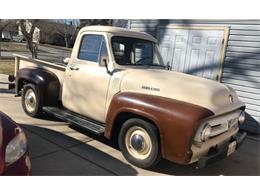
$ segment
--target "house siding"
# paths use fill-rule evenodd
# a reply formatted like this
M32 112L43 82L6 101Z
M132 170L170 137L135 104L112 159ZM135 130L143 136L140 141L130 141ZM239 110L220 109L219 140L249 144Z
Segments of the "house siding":
M222 68L221 82L226 84L235 89L240 99L246 103L246 108L247 118L245 123L241 128L247 131L260 134L260 20L130 20L127 27L134 30L148 33L157 38L157 31L159 26L175 25L188 26L214 26L229 27L229 32L227 46L226 48L224 61Z

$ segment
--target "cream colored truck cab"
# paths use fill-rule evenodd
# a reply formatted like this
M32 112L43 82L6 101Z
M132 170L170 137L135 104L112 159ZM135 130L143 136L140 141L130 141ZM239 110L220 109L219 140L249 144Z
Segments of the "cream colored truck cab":
M238 136L239 127L245 120L244 103L239 100L234 90L229 87L217 82L169 70L164 66L154 38L150 35L116 27L90 26L81 29L77 38L70 58L65 61L69 62L66 67L59 65L17 56L16 61L16 94L22 94L22 104L25 112L31 116L38 116L44 110L62 119L98 134L104 134L105 138L117 140L121 151L127 160L137 166L146 168L155 165L161 157L180 164L189 164L195 162L201 167L211 161L228 156L235 151L245 138L245 134Z

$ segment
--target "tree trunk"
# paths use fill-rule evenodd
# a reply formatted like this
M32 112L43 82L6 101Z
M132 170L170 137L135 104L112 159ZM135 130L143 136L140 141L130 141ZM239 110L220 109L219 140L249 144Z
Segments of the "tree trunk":
M0 42L2 42L2 37L3 29L0 29Z
M29 31L30 32L27 32L26 25L26 20L20 20L19 24L21 28L21 30L24 36L27 41L27 44L30 51L32 55L32 58L37 58L37 56L38 44L33 42L33 36L35 28L35 26L32 21L31 23L31 27Z
M28 47L31 53L33 59L37 58L37 51L38 47L36 42L35 44L32 40L32 36L28 36L27 39L27 41Z
M2 39L2 29L0 29L0 58L1 56L1 51Z
M33 43L33 51L32 56L33 58L37 58L38 54L38 44L37 43Z
M33 60L34 59L38 58L37 57L37 47L38 49L37 43L31 42L29 48L31 52Z
M70 40L68 34L65 34L64 38L65 40L65 44L66 48L69 48L70 44Z
M69 44L67 38L65 38L65 45L67 49L69 46Z

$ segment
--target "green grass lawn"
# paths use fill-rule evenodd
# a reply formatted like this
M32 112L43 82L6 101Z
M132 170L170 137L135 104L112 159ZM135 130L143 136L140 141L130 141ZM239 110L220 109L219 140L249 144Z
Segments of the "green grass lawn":
M0 74L13 75L14 75L14 68L15 60L13 59L1 59L0 57Z

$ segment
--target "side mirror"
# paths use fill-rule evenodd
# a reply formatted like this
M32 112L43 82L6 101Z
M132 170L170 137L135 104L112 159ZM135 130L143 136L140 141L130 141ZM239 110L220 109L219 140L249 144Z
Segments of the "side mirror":
M68 64L70 59L71 58L66 58L62 61L66 64Z
M99 63L100 66L103 67L107 67L108 61L108 57L104 56L100 56Z
M100 56L99 63L100 66L102 67L106 67L106 69L107 73L111 75L112 74L110 70L109 72L108 65L108 57L106 56Z

